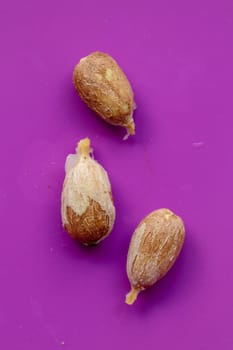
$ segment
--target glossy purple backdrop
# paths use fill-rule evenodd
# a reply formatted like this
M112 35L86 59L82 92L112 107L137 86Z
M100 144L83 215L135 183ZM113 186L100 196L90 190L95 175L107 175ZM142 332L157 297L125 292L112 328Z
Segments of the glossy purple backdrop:
M1 162L0 187L1 233L0 254L0 348L5 350L98 349L131 349L230 350L233 346L233 302L232 247L233 243L232 198L233 57L233 0L199 0L192 2L184 0L146 1L63 1L10 1L2 0L0 18L1 65L0 104L1 125L0 132ZM73 242L61 228L60 211L60 198L66 154L74 152L77 140L89 135L95 152L95 158L104 165L111 179L118 218L111 236L96 248L85 248ZM141 295L133 308L124 304L125 294L130 290L125 270L126 256L131 234L141 219L149 212L159 207L169 207L184 219L187 232L184 248L175 266L166 277L153 288ZM72 70L80 58L95 50L107 51L118 61L132 83L138 108L135 114L137 135L123 142L124 131L107 125L92 114L80 100L72 85Z

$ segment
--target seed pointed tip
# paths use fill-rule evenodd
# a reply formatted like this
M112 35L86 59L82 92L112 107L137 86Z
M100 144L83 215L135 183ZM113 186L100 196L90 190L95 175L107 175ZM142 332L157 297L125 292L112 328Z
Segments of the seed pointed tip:
M81 140L80 140L77 145L76 152L80 155L89 156L90 152L90 140L89 138L85 138Z
M126 297L125 301L127 305L131 305L135 303L133 302L135 302L137 298L139 293L140 293L140 290L134 287L132 287L130 292L126 295Z
M127 140L130 135L135 135L135 124L133 118L132 119L128 125L126 127L127 133L124 137L123 140Z

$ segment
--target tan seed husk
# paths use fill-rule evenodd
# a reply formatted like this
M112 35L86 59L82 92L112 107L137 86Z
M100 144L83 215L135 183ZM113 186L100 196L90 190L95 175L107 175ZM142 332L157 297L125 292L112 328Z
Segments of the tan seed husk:
M115 219L115 209L113 201L110 182L107 173L101 165L90 156L90 140L88 138L81 140L78 144L76 156L72 155L67 157L67 162L66 167L67 171L63 186L62 195L62 208L61 213L63 226L71 237L86 245L96 244L108 236L113 227ZM72 163L69 162L72 157Z
M127 259L127 273L131 286L131 290L126 297L126 303L130 305L134 303L139 293L143 290L153 285L168 272L176 260L180 252L183 245L185 234L185 230L183 222L180 217L176 216L173 212L168 209L160 209L154 211L143 219L136 229L131 239Z
M133 118L133 112L135 107L133 91L127 78L122 70L114 59L106 53L98 52L94 52L80 60L80 61L76 66L73 73L73 82L76 90L82 99L87 105L91 109L99 115L103 119L110 124L124 127L127 131L127 135L135 135L135 126Z

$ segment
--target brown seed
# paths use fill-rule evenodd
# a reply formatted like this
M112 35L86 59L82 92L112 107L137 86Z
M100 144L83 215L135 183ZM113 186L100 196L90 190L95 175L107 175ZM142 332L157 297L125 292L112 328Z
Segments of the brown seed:
M135 134L135 126L133 118L133 111L135 107L133 92L129 82L127 78L117 63L112 57L105 53L99 52L94 52L86 57L82 58L75 68L73 74L73 79L74 85L78 93L84 102L103 119L110 124L125 127L127 130L127 135L131 135Z
M115 219L115 210L112 197L111 187L107 173L100 164L90 157L90 139L83 139L78 144L76 155L68 155L66 163L66 175L62 192L62 222L65 229L71 237L86 245L98 243L110 234L113 227Z
M168 209L160 209L154 211L143 219L136 229L131 239L127 259L127 273L131 286L131 290L126 297L126 303L130 305L134 303L138 296L139 292L153 285L167 273L173 265L179 254L183 245L185 234L185 228L182 220Z

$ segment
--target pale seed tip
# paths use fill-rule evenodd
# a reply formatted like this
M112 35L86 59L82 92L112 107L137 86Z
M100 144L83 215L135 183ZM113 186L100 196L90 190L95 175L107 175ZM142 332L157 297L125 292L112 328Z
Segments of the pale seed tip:
M79 155L88 156L89 156L90 152L90 140L89 138L85 138L79 141L77 146L76 151Z
M130 305L134 304L135 300L136 302L137 297L140 292L140 289L135 289L137 288L132 287L131 291L126 295L126 299L125 300L126 304Z
M132 121L128 124L126 128L127 132L128 133L124 136L123 140L127 140L130 135L135 135L135 124L132 118Z

